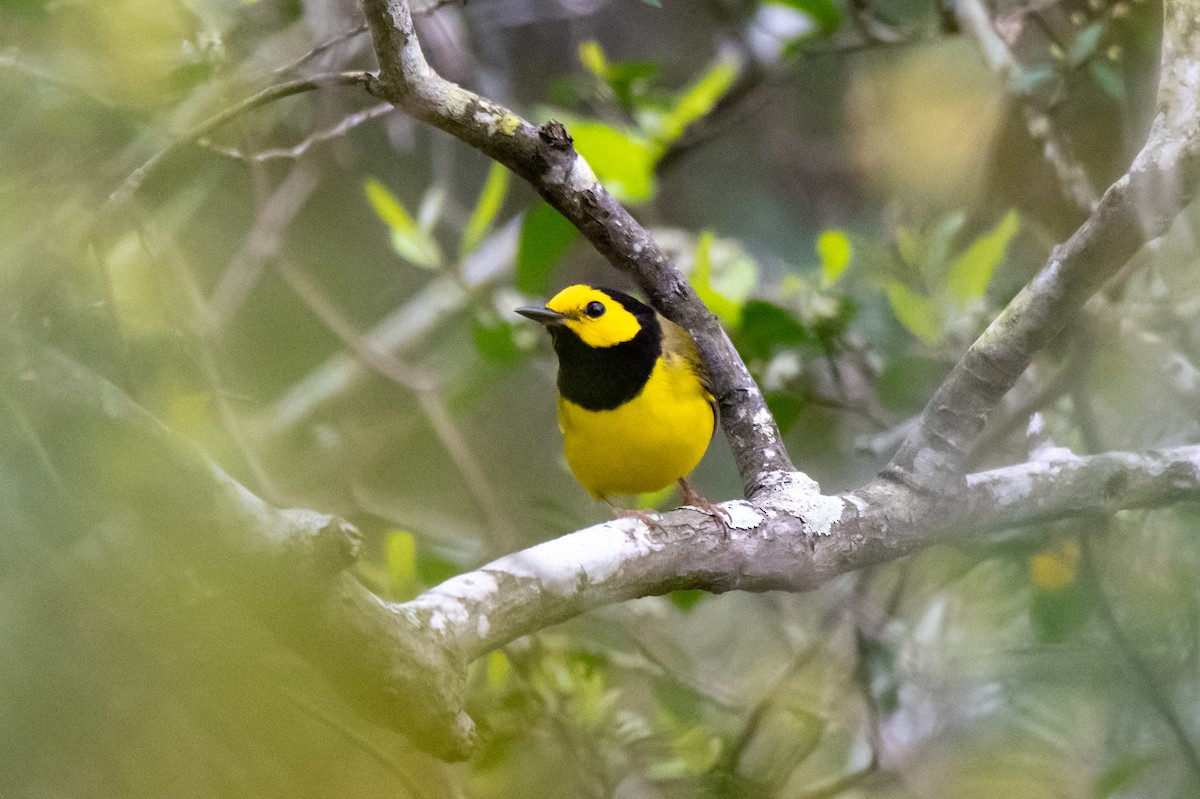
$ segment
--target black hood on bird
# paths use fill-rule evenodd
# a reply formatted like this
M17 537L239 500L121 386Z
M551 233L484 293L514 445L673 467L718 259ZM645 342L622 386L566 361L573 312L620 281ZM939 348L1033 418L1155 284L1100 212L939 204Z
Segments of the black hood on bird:
M558 389L562 397L588 410L611 410L636 397L644 387L662 351L662 329L655 311L628 294L616 290L596 287L636 316L641 328L632 340L609 347L599 348L587 345L565 325L548 326L559 360Z

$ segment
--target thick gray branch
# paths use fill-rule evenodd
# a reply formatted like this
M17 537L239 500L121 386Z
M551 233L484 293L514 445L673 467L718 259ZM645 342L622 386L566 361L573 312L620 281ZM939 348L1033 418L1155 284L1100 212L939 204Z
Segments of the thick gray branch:
M950 507L880 482L837 496L821 496L812 482L800 476L763 491L754 502L726 502L736 528L728 539L710 517L686 508L662 515L659 530L630 519L598 525L508 556L437 586L403 607L416 613L467 661L511 640L604 604L686 588L723 591L810 590L841 574L894 559L952 537L1026 525L1060 518L1112 513L1118 509L1152 507L1200 497L1200 445L1141 454L1117 453L1081 458L1062 450L1045 459L968 476L966 492Z
M694 331L721 394L726 426L753 502L726 503L733 519L729 536L704 514L687 508L663 515L659 529L628 520L592 527L504 558L436 587L409 603L386 604L341 571L354 555L354 533L335 519L306 511L281 511L270 507L168 431L116 387L60 354L0 337L0 387L5 402L22 411L60 485L92 523L130 513L162 543L255 611L266 625L321 670L369 717L400 731L444 757L462 757L471 747L471 724L462 712L465 663L494 646L603 604L690 586L712 590L808 590L837 575L901 556L955 535L1200 498L1200 446L1140 454L1115 453L1079 459L1066 453L964 478L956 496L910 491L904 484L928 487L943 473L960 474L963 454L987 412L1023 370L1033 353L1146 238L1162 230L1189 196L1194 181L1196 84L1200 79L1191 48L1197 0L1170 4L1159 115L1149 142L1127 175L1109 190L1093 215L970 350L937 394L893 466L902 481L877 481L843 495L822 496L813 482L792 470L761 396L716 323L644 230L599 186L560 125L538 127L434 75L422 58L405 3L363 0L383 69L368 86L405 110L458 136L521 174L581 229L612 262L636 278L659 308ZM91 452L122 453L124 469L115 472L90 459Z
M0 395L23 413L69 501L89 520L79 531L135 511L147 533L146 546L188 564L252 610L267 627L318 668L366 717L411 736L416 743L445 758L463 758L471 749L474 728L463 713L465 664L510 640L605 604L686 587L720 591L809 590L840 574L887 561L957 535L1200 498L1200 445L1143 454L1113 453L1080 459L1062 450L1029 463L969 476L965 493L950 505L883 480L838 496L821 496L815 483L798 473L774 473L752 502L726 502L733 528L728 537L707 514L684 508L662 516L659 529L628 519L595 526L508 556L437 586L411 602L396 605L380 600L342 570L352 561L357 542L352 527L313 511L273 509L160 424L117 387L68 358L40 346L6 339L0 349ZM120 470L97 469L89 452L121 452Z
M1158 115L1148 142L1125 176L1107 191L1085 223L972 346L935 395L881 480L839 496L823 497L811 481L792 470L760 393L714 320L647 233L600 186L561 125L551 122L537 129L513 113L438 77L427 65L416 39L408 7L402 0L362 0L381 66L379 83L370 88L414 116L455 135L525 178L617 267L634 277L658 308L693 331L718 388L729 436L751 501L728 503L735 531L728 537L705 515L685 508L665 515L655 530L633 521L608 522L508 556L437 587L394 610L418 620L456 660L467 661L507 641L603 604L687 587L711 590L808 590L839 574L892 559L966 530L980 531L1200 497L1200 448L1190 447L1145 455L1113 454L1082 459L1067 455L963 478L965 458L987 415L1039 350L1068 323L1088 298L1148 240L1162 233L1191 197L1196 176L1196 99L1200 75L1200 37L1192 37L1198 0L1169 2Z
M692 332L706 364L722 408L722 425L734 452L748 497L753 495L768 473L793 469L759 389L716 320L648 232L600 184L585 160L576 153L567 130L554 120L537 128L507 109L439 77L427 64L415 34L408 4L402 0L362 0L380 64L379 80L370 89L415 117L449 133L501 163L529 182L547 202L568 218L615 267L634 278L657 309Z
M905 484L927 492L946 492L958 489L969 446L983 426L990 411L1028 366L1034 354L1049 342L1079 313L1087 299L1122 267L1146 242L1162 234L1195 193L1200 139L1196 99L1200 94L1200 36L1196 35L1198 0L1167 2L1157 115L1147 142L1126 174L1108 189L1091 215L1067 242L1054 249L1047 265L1013 300L964 355L924 409L919 422L890 463L886 474Z

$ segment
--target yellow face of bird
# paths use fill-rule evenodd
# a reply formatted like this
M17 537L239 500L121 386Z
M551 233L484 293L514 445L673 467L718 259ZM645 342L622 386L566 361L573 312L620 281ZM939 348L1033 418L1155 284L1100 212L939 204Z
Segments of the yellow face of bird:
M545 307L567 317L562 323L574 333L588 346L598 348L609 347L632 340L641 328L638 319L619 302L602 291L586 285L573 285L562 290L547 303Z

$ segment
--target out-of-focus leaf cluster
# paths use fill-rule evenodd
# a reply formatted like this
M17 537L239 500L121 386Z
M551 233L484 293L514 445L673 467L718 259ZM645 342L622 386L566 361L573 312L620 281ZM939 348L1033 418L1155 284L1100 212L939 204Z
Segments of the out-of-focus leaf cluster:
M21 370L0 370L0 786L3 796L250 796L991 797L1192 797L1197 783L1181 747L1200 741L1195 719L1200 521L1193 506L1002 534L984 542L970 529L944 545L800 596L678 593L599 611L511 644L471 665L469 708L483 732L480 752L464 767L446 768L349 711L318 677L170 546L162 531L193 507L83 502L68 476L92 468L100 485L134 496L155 465L126 441L21 403ZM5 4L0 22L0 325L96 370L270 503L341 513L365 533L357 575L385 601L403 601L484 560L606 517L566 471L554 418L554 361L543 332L511 311L579 281L629 288L561 216L500 167L398 114L359 125L295 158L238 159L330 130L372 101L348 89L330 89L269 105L173 152L125 208L104 207L112 190L181 131L267 84L310 71L374 67L365 36L343 37L360 23L354 4L87 1ZM640 217L722 322L766 394L794 461L832 492L873 477L959 355L1038 267L1075 218L1008 90L1033 101L1100 189L1144 125L1156 47L1150 3L1077 4L1000 12L1020 63L1004 88L932 7L800 0L721 6L675 3L541 4L492 0L442 8L419 28L430 59L450 77L529 114L562 120L599 178ZM978 468L1022 461L1036 445L1138 449L1200 441L1196 255L1189 216L1038 359L990 420ZM716 501L736 496L742 485L720 436L693 481ZM629 503L662 508L676 501L671 489Z

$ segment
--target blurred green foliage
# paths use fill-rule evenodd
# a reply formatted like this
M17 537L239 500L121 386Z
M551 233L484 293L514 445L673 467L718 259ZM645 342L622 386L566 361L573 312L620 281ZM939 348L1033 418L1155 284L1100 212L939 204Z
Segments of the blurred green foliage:
M801 596L676 593L608 608L514 643L471 665L470 710L482 729L481 751L462 767L438 763L363 719L212 579L200 496L175 493L165 506L153 451L60 406L116 408L119 389L269 502L342 514L365 532L358 576L384 599L402 601L486 559L605 518L565 470L554 420L553 360L543 333L511 311L577 280L629 287L558 213L495 164L399 114L357 119L370 98L333 87L268 105L170 153L127 206L105 204L114 189L183 131L263 87L303 73L374 67L354 4L224 0L81 1L0 5L0 526L0 795L18 797L399 796L548 797L1188 797L1197 795L1200 516L1193 505L1001 534L984 543L971 529L949 543ZM1019 65L1005 87L929 4L799 2L536 4L492 1L442 7L419 30L438 69L537 120L562 119L596 174L652 231L725 326L765 393L795 461L831 492L870 479L956 359L1080 219L1006 91L1038 104L1097 189L1117 175L1150 119L1158 10L1150 3L1054 4L1036 25L1010 18ZM1058 446L1139 449L1200 441L1194 211L1078 327L1040 356L995 418L973 462L983 469L1028 458L1031 411ZM113 391L39 402L21 362L37 345L111 380ZM737 496L742 484L719 436L694 480L714 500ZM670 491L636 500L644 507L673 504ZM299 158L271 153L308 142Z

